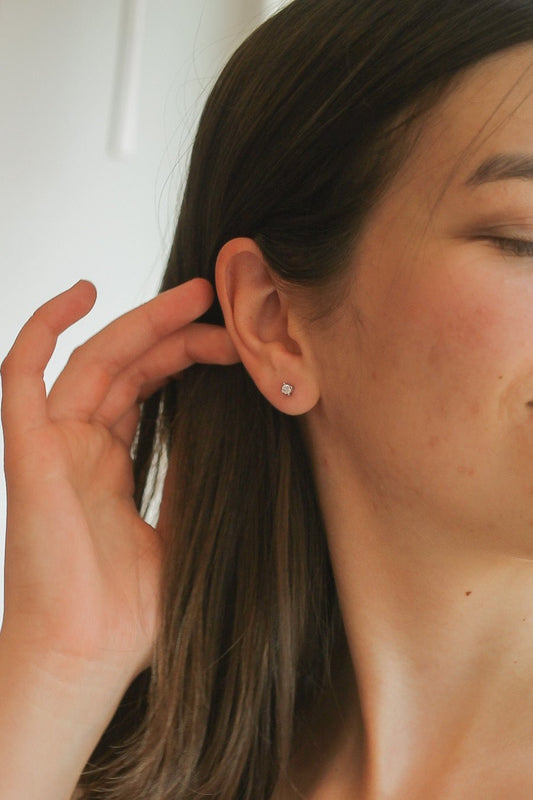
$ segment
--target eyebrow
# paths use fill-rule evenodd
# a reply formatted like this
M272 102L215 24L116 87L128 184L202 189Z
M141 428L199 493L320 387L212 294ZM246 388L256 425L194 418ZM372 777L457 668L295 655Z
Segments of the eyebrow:
M489 157L480 164L464 184L468 187L475 187L490 182L508 179L520 179L533 180L533 154L515 152L517 153L499 153Z

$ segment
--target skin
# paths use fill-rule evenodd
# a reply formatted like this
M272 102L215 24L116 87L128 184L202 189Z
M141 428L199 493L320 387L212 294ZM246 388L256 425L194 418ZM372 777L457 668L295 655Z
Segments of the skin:
M42 376L59 334L88 312L95 301L95 287L85 280L42 305L23 326L1 368L7 502L4 617L0 637L0 782L3 800L22 800L33 796L45 800L70 800L82 771L133 678L151 663L154 640L161 620L158 604L166 515L155 529L138 515L132 496L134 485L130 451L139 416L139 403L172 376L196 362L232 364L239 358L224 328L193 322L211 306L214 288L201 278L171 289L119 318L75 350L47 397Z
M280 796L331 800L348 797L381 800L529 798L533 787L533 457L533 255L524 258L499 249L487 236L510 236L533 240L533 182L511 179L468 189L462 185L483 159L497 152L533 151L533 46L525 44L477 64L427 119L415 151L370 219L348 275L344 300L329 319L308 324L294 299L279 289L254 241L235 239L222 249L217 265L217 288L231 339L259 388L280 409L299 416L310 447L346 633L346 668L337 686L344 710L340 718L332 705L319 712L307 746L291 777L300 792L280 784ZM283 380L297 387L289 399L279 392Z
M228 330L193 323L212 304L212 287L200 278L173 289L115 321L76 351L46 398L42 376L59 334L90 310L96 294L86 281L45 304L27 321L2 366L2 401L8 505L4 621L0 638L0 753L0 784L6 799L68 797L127 685L149 663L158 620L157 598L166 515L165 497L157 530L140 519L133 504L130 450L138 418L138 403L166 379L197 361L227 365L241 359L259 388L279 410L299 416L311 452L346 633L337 653L335 694L314 710L308 736L276 798L391 800L478 800L531 797L533 623L533 474L531 470L533 377L533 257L513 256L485 240L489 234L533 239L533 184L512 180L467 191L461 184L487 155L515 149L533 153L533 45L508 51L477 66L429 118L409 162L371 218L349 271L342 303L330 318L309 324L295 294L284 294L252 239L234 239L221 248L215 280ZM280 392L284 380L296 387L290 398Z

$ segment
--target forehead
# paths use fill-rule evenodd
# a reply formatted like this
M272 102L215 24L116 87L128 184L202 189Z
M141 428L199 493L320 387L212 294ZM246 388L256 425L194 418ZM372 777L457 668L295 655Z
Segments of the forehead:
M431 111L424 123L416 145L398 178L413 189L424 187L433 189L433 199L440 202L446 194L451 194L455 200L459 196L479 196L487 189L501 188L502 184L489 181L488 177L495 177L495 166L505 166L505 159L498 158L501 154L530 155L533 163L533 44L528 43L497 53L464 72L450 93Z
M533 218L533 180L507 180L472 183L471 176L479 173L481 164L501 153L528 154L533 161L533 44L528 43L507 50L485 59L458 76L450 89L424 119L412 150L367 222L354 260L374 262L383 258L387 265L389 252L398 266L405 256L410 263L416 251L422 254L427 244L446 238L476 216L483 215L485 222L506 216L518 221L526 217ZM481 175L487 177L487 169L481 169Z

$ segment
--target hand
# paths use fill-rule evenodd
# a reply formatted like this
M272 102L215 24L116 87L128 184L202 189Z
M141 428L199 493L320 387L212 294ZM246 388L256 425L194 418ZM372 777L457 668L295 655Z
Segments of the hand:
M139 417L139 403L172 376L196 362L230 364L240 360L224 328L191 322L210 308L214 292L207 280L195 279L168 291L116 320L75 350L47 397L42 376L60 334L92 309L96 295L94 286L85 280L41 306L23 327L2 366L2 420L5 438L5 465L8 503L5 572L5 613L1 638L38 657L52 654L72 664L79 660L108 667L130 680L149 665L159 619L160 578L163 544L160 533L140 518L132 498L134 490L130 452Z

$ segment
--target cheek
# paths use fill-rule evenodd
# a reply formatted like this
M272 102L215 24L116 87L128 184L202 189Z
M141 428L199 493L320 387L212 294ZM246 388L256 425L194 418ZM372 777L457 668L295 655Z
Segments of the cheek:
M427 388L429 399L434 398L435 410L439 408L444 416L478 416L483 407L488 408L498 386L497 373L505 359L502 349L502 328L505 323L499 310L493 304L470 302L470 298L448 297L444 294L436 298L428 296L415 321L415 361L412 366L418 377Z
M446 528L491 530L496 523L519 528L525 508L529 509L528 538L533 518L533 414L527 403L533 397L533 328L533 301L524 283L495 276L457 269L455 282L442 269L424 281L424 276L378 293L357 305L359 322L345 320L335 328L336 337L321 354L325 383L315 423L328 463L337 464L338 472L365 496L376 511L403 510L408 514L429 514L430 525L439 520Z
M378 316L385 323L376 326L368 338L366 365L368 393L364 404L367 424L378 438L382 436L383 449L404 459L407 450L420 468L427 457L429 465L435 459L456 460L459 471L469 471L473 460L466 454L476 452L493 432L499 406L501 388L509 374L513 337L501 308L501 296L485 292L483 298L473 291L458 292L457 287L435 282L430 285L419 285L415 297L411 291L409 298L391 297Z

